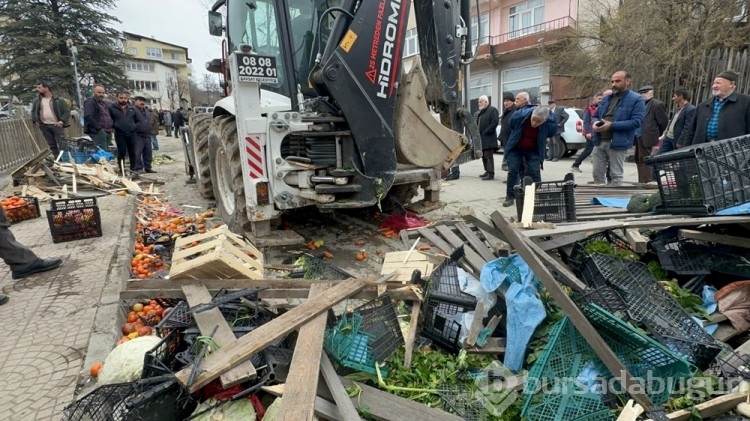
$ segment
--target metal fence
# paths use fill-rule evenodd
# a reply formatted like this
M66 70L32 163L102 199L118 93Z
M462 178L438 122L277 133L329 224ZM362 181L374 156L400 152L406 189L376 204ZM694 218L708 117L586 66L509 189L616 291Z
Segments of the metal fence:
M40 151L48 148L47 144L42 135L40 130L32 123L30 116L15 116L13 117L0 119L0 173L16 168L23 164L35 156ZM79 137L84 135L81 127L77 119L71 117L71 126L65 129L65 137Z

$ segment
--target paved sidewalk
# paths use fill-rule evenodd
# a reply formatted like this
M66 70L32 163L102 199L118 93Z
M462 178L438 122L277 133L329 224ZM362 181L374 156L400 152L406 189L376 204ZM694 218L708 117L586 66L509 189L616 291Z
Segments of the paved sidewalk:
M41 257L60 256L64 262L60 268L13 282L8 266L0 263L0 285L2 292L10 296L10 302L0 307L0 316L4 321L0 338L0 419L5 420L56 420L61 418L62 410L72 399L80 373L88 371L90 362L84 363L91 338L116 338L113 330L115 323L111 317L103 335L94 334L94 322L97 312L105 308L113 314L124 279L124 267L117 261L119 256L129 252L128 233L132 231L133 200L115 195L98 198L103 230L103 237L53 244L45 212L49 205L41 204L42 217L16 224L11 229L18 240L32 249ZM112 343L90 344L94 350L98 345L111 349Z

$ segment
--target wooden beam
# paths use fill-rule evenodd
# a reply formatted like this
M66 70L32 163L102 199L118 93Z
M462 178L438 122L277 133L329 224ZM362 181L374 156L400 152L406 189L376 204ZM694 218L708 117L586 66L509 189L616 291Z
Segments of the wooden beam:
M236 341L219 349L207 357L199 367L201 371L196 375L192 384L187 383L194 366L190 364L175 375L176 379L192 393L198 390L222 374L266 347L275 340L296 329L347 298L365 288L366 282L361 279L349 279L327 290L322 294L310 299L240 338Z
M665 228L675 226L698 226L706 224L722 224L745 223L750 222L750 216L712 216L710 217L699 217L695 218L687 217L674 217L662 219L656 219L636 218L620 220L592 222L579 224L561 225L554 229L544 229L528 231L523 232L530 237L544 237L569 234L593 230L601 230L628 228Z
M309 289L313 284L326 283L331 283L335 285L345 282L345 280L318 280L296 279L193 279L176 281L160 279L153 279L135 280L127 282L126 289L163 289L167 290L176 288L179 289L181 285L192 284L201 284L210 290L215 289L235 289L258 288L283 289ZM373 277L359 278L370 286L379 278Z
M581 241L592 235L595 235L603 230L591 230L591 231L576 233L564 236L559 237L555 237L549 240L536 243L542 250L547 251L552 250Z
M195 320L202 335L210 335L216 328L213 338L216 343L222 347L226 346L236 341L236 337L219 309L215 307L211 309L193 314ZM257 376L256 370L252 363L248 360L243 362L234 368L221 375L220 380L225 389L252 379ZM208 290L203 285L185 285L182 288L190 307L194 307L200 304L207 304L212 301L212 297Z
M332 403L331 402L320 397L316 397L314 406L315 414L327 420L340 421L348 421L341 416L337 406ZM277 397L281 398L282 405L284 401L283 396L287 386L283 383L270 386L262 386L261 390Z
M420 302L416 301L412 301L412 308L407 336L405 340L405 345L404 368L409 369L412 363L414 343L416 339L419 324Z
M706 402L696 405L695 408L700 415L701 419L704 419L724 414L734 409L740 403L745 402L748 398L748 393L742 392L737 392L715 398ZM667 414L667 418L671 421L687 421L692 419L690 410L681 410ZM654 421L650 419L646 421Z
M337 407L338 411L343 419L349 421L355 421L360 420L358 412L343 385L327 355L323 352L320 363L321 373L328 388L332 395Z
M531 223L533 222L536 188L535 182L525 186L524 197L524 202L522 210L521 221L522 227L527 228L531 227Z
M635 401L645 408L650 408L654 405L649 398L643 393L640 384L636 382L626 368L606 343L601 336L577 306L557 282L541 260L529 245L527 240L496 210L491 216L493 221L533 272L540 280L555 301L561 308L612 374L622 379L623 385Z
M486 261L490 261L495 259L495 257L490 250L488 246L483 243L482 241L472 230L466 223L462 221L458 221L455 226L458 230L467 240L482 258Z
M479 333L482 327L482 321L483 317L481 316L484 312L484 301L478 301L474 313L474 317L467 336L465 343L467 346L471 347L475 345Z
M641 235L639 229L635 228L631 228L629 229L625 229L624 232L625 237L632 247L634 252L640 254L646 253L647 249L647 245L649 240Z
M747 238L725 235L703 232L695 230L683 229L678 230L678 237L686 239L691 239L715 243L743 248L750 248L750 242Z
M327 314L324 312L305 324L300 328L287 378L287 396L282 400L278 417L278 421L312 421L314 417L314 412L316 394L320 368L321 358L323 354L323 340L326 326ZM329 284L315 284L309 290L309 298L318 296L332 285Z
M469 263L475 270L477 274L481 272L482 268L486 262L486 260L480 256L477 252L462 240L452 231L452 229L443 225L443 226L436 226L437 231L448 241L453 245L457 246L460 245L464 245L464 253L466 258Z
M494 338L492 337L487 339L487 344L481 348L477 347L466 348L466 353L477 354L502 354L505 352L506 344L506 338Z

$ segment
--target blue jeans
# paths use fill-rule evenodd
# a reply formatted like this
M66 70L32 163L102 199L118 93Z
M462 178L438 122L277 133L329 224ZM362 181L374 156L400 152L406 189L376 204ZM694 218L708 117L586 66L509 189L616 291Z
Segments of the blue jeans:
M159 148L157 137L157 136L152 134L151 137L151 142L153 151L154 150L158 150Z
M674 140L669 138L665 136L663 140L662 144L656 154L660 154L672 151L676 149Z
M506 192L506 197L511 198L515 198L514 188L519 182L521 166L526 160L526 166L525 175L530 176L534 182L541 183L541 159L536 149L515 149L506 153L506 162L508 166L508 174Z

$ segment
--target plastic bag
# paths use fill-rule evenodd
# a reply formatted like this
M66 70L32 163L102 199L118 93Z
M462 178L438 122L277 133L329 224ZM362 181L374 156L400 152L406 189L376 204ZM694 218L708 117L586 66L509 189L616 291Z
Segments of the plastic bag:
M90 154L90 158L91 157L93 161L98 162L102 159L106 161L110 161L110 160L114 159L114 154L111 153L107 151L105 151L99 147L97 147L97 151Z
M484 307L484 311L481 316L483 319L487 317L490 311L495 305L497 301L497 295L493 292L487 292L478 280L460 268L458 268L457 272L459 283L459 287L462 292L474 296L478 302L483 302Z
M389 228L396 232L398 232L403 229L424 227L426 224L419 216L411 212L407 212L403 215L390 215L384 218L381 224L381 228Z

